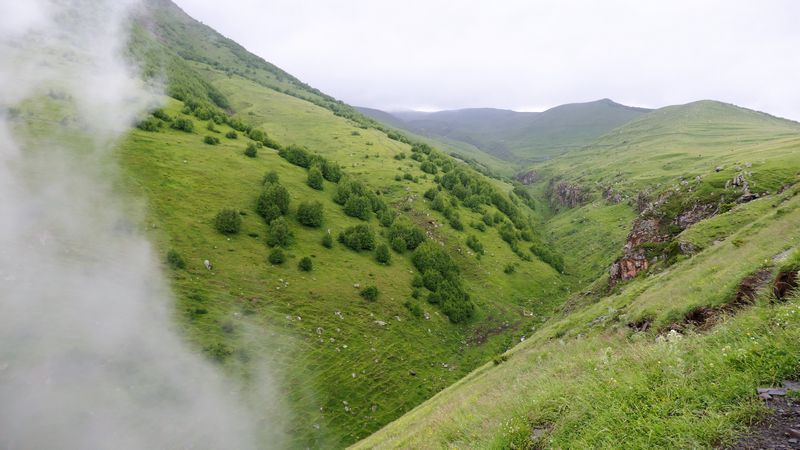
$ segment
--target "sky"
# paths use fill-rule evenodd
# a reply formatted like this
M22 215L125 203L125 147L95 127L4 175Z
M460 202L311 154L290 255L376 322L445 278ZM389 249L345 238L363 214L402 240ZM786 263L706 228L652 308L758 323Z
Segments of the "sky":
M713 98L800 121L800 26L800 3L792 0L677 0L656 2L636 0L460 0L407 0L403 1L349 0L326 1L288 0L176 0L186 12L307 83L350 104L390 110L412 109L425 110L489 107L536 111L561 104L607 98L634 106L655 107Z

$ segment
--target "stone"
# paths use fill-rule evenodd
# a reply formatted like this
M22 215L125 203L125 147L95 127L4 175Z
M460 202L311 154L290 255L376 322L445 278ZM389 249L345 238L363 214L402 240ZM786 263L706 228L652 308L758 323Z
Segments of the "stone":
M212 270L213 267L210 261L206 259L203 264L207 270Z
M787 391L785 388L758 388L757 391L760 394L767 394L771 396L785 396Z

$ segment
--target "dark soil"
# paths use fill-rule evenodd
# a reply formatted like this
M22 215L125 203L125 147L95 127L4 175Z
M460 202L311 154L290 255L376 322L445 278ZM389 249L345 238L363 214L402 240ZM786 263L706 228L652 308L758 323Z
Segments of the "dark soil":
M767 406L771 409L771 413L748 433L742 436L738 443L733 446L730 450L749 450L772 449L776 450L789 449L800 449L800 398L789 396L773 396L765 402Z

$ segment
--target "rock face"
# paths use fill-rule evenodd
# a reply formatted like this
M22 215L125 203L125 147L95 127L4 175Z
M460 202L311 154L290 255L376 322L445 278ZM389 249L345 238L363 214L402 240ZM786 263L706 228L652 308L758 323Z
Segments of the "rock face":
M717 204L696 204L691 208L681 213L673 220L673 224L677 225L682 230L687 228L690 226L714 215L720 210Z
M623 256L613 263L610 269L609 278L609 283L613 285L620 281L628 280L634 277L639 273L648 269L649 265L644 249L640 245L647 242L662 242L670 238L659 233L660 223L656 218L639 218L634 221L632 230L629 234L625 245L623 248Z
M534 170L529 170L529 171L518 174L514 176L514 179L525 185L529 185L534 183L539 180L539 174Z
M577 207L586 202L587 198L586 194L580 186L565 182L557 182L551 181L547 193L549 199L552 205L570 208Z
M612 187L608 187L603 193L603 198L607 201L613 204L618 204L622 202L623 198L622 194L615 192Z

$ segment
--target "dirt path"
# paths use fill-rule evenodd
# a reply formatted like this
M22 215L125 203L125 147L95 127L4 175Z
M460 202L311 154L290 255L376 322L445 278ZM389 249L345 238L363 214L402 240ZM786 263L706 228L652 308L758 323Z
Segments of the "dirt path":
M771 395L761 392L760 396L765 399L766 404L773 412L748 433L742 436L739 442L730 449L734 450L748 450L771 449L777 450L790 449L800 449L800 397L793 395Z

